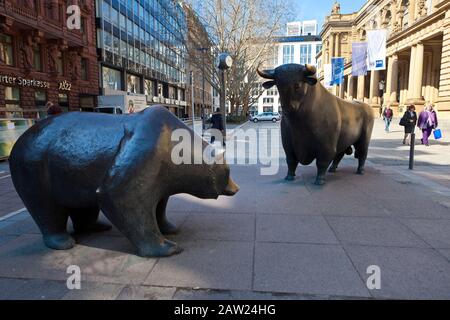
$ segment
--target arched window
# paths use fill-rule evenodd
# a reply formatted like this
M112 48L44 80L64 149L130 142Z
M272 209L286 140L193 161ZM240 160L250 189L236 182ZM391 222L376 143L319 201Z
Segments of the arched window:
M389 29L391 29L392 25L392 15L390 10L389 9L386 13L383 24L385 24L383 25Z
M408 27L409 21L409 17L410 13L409 10L410 2L409 0L403 0L402 2L403 20L403 26L401 27L405 28Z

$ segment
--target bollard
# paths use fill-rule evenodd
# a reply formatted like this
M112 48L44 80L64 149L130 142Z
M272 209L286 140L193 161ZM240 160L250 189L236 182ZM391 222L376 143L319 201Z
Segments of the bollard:
M409 169L412 170L413 170L414 164L414 159L415 141L415 134L413 131L411 134L410 150L409 161Z

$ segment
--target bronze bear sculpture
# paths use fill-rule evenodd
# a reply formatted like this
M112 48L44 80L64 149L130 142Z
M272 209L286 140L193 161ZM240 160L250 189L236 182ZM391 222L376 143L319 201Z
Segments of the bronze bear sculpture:
M75 243L74 238L67 231L67 223L70 216L76 233L103 231L111 227L98 221L100 211L132 242L140 256L168 256L181 252L181 248L175 243L164 238L163 234L173 234L177 229L166 218L166 207L170 196L179 193L187 193L200 198L216 198L220 195L234 195L239 189L230 177L230 168L224 161L220 162L195 164L174 164L171 160L171 152L176 142L172 141L172 132L177 129L188 130L192 138L201 140L199 153L209 145L164 107L156 106L132 115L119 115L73 112L44 119L33 126L20 137L14 146L10 158L10 170L15 188L42 233L45 246L55 249L71 249Z
M363 174L374 123L373 111L369 105L363 103L346 101L335 96L319 83L316 76L316 68L310 65L286 64L280 66L273 70L257 70L260 76L271 80L262 84L266 90L275 85L279 91L282 109L281 131L283 148L286 154L288 169L286 180L294 180L297 164L309 165L316 159L317 173L315 184L324 185L326 172L331 163L330 172L335 172L344 155L352 154L352 145L355 149L355 156L358 160L357 174Z

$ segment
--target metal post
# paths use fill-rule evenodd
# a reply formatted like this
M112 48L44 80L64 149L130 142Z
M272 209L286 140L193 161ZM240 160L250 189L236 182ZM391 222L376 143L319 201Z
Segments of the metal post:
M191 86L191 108L192 128L195 132L195 123L194 119L195 115L194 98L194 76L193 71L190 72Z
M220 102L220 106L222 115L223 125L223 137L225 143L226 135L226 108L225 104L226 98L226 85L225 70L221 69L220 71L221 77L221 87Z
M414 160L415 142L415 130L413 127L413 130L411 134L410 150L409 161L409 169L412 170L413 170L414 166Z
M202 112L202 137L205 129L205 53L203 49L202 52Z

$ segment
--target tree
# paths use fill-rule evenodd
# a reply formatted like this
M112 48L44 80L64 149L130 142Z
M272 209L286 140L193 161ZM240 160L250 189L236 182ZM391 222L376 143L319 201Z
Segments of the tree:
M189 4L196 12L209 35L213 48L206 53L206 57L199 57L198 53L187 51L191 63L204 67L207 80L216 90L220 88L218 71L216 67L216 57L219 52L228 52L233 59L233 65L227 72L227 99L231 105L231 112L237 114L241 106L244 114L248 111L248 107L253 103L255 98L253 92L259 81L256 70L267 58L275 36L279 35L293 12L290 0L281 1L277 0L188 0Z

